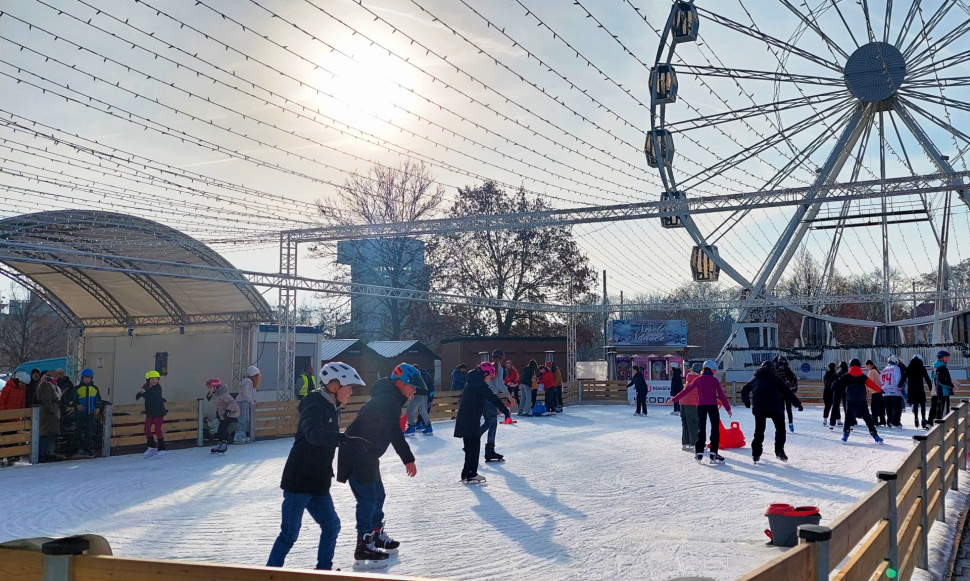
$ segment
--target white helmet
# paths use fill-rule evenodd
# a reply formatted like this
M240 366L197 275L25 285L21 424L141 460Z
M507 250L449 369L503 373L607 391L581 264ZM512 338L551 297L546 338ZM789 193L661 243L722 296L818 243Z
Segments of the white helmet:
M253 377L257 375L260 375L260 370L255 366L249 366L246 372L246 376L249 377Z
M367 386L361 378L359 374L353 367L341 362L331 362L324 365L319 373L319 377L321 381L321 387L335 379L339 381L341 386L353 385L362 386Z
M30 376L27 372L23 371L19 371L14 375L14 379L18 380L20 382L25 384L29 384L31 380Z

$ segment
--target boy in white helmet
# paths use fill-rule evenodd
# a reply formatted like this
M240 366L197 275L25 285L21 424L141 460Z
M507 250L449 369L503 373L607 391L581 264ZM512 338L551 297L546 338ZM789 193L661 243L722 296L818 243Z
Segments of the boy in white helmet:
M235 399L240 409L235 443L243 444L251 442L252 433L251 431L252 425L253 410L257 407L255 395L260 383L261 377L260 370L255 366L249 366L246 372L246 376L239 383Z
M340 526L340 522L329 491L333 474L333 460L337 446L345 437L339 431L340 411L352 394L353 387L365 385L355 368L340 362L332 362L325 365L320 374L322 388L308 393L299 404L299 425L282 476L281 487L284 491L281 531L274 544L266 566L282 568L286 556L298 538L304 512L308 511L322 529L317 554L316 570L330 570Z

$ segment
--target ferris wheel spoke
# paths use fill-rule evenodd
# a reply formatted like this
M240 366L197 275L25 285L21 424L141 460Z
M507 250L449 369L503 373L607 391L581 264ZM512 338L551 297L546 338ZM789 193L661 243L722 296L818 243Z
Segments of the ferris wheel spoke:
M883 42L888 44L891 22L893 0L887 0L886 7L886 13L884 23L884 33Z
M935 64L925 65L921 68L907 74L907 79L915 79L929 74L938 73L943 70L970 61L970 50L966 50L951 56L937 60Z
M683 132L695 129L705 128L734 121L739 121L753 117L765 116L771 113L791 110L801 107L826 103L839 99L844 99L847 95L847 91L835 91L806 97L800 97L763 105L756 105L740 109L673 122L667 123L666 127Z
M917 175L913 167L912 163L901 134L895 119L896 115L890 113L890 120L899 144L904 156L904 159L911 175L915 176ZM939 233L935 223L932 219L926 193L920 193L919 197L924 211L930 219L929 224L939 247L941 241Z
M861 0L861 4L863 11L867 29L869 41L871 43L876 42L876 38L873 29L867 0Z
M908 63L915 67L925 62L942 50L957 40L970 30L970 18L955 28L938 40L914 56L908 59Z
M915 81L907 81L903 86L904 89L945 88L970 86L970 76L958 77L942 78L937 81L936 79L927 79Z
M707 182L721 174L728 169L737 165L757 155L779 143L796 135L817 124L817 115L814 114L787 128L780 130L745 149L721 160L717 163L681 181L682 187L685 191L691 188L695 188ZM844 108L849 100L844 100L819 113L832 113L837 112ZM688 184L692 180L698 181Z
M954 99L941 95L935 95L913 90L905 90L899 92L906 96L927 101L932 103L965 111L970 111L970 103L963 101Z
M949 131L954 135L959 137L970 145L970 139L966 135L953 128L947 123L939 119L908 100L899 97L893 101L893 109L914 136L926 154L942 173L954 173L954 169L947 159L944 159L938 149L913 116L909 113L908 109L912 109L943 128ZM970 201L964 191L960 189L959 194L962 200L970 207ZM962 178L953 178L953 184L963 184Z
M776 48L799 56L809 61L839 73L843 73L843 68L839 65L805 50L799 48L787 42L780 40L755 29L736 22L709 10L697 7L698 12L703 14L714 22L732 30L736 31L761 41Z
M814 32L828 45L830 49L842 55L844 59L848 60L849 56L844 50L819 28L814 19L810 19L787 0L778 0L794 14L810 29Z
M844 86L844 78L794 74L777 71L764 71L686 64L677 64L678 69L693 75L713 77L723 77L749 81L761 80L775 82L786 82L832 86Z
M914 0L910 6L902 25L896 41L894 44L897 48L901 48L902 43L908 33L909 29L912 25L920 9L921 0Z
M935 28L943 19L949 11L956 3L951 0L944 0L940 7L934 13L926 23L923 29L911 40L906 49L902 51L905 58L909 59L911 55L917 48L921 40L930 38L931 33Z

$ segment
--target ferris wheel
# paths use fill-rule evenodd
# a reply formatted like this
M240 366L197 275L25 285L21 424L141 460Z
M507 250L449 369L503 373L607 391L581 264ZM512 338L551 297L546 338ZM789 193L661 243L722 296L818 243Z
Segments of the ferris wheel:
M820 319L868 326L895 324L887 298L903 272L909 279L938 272L939 287L947 287L947 261L970 254L966 221L968 198L962 187L970 136L970 8L963 0L901 1L836 0L720 0L713 2L675 1L671 7L649 77L651 120L644 151L649 166L656 169L663 184L661 201L797 187L805 189L804 205L752 210L740 209L715 218L687 213L661 219L663 228L682 228L692 241L691 270L695 281L713 281L723 274L741 286L743 296L769 296L779 284L796 254L810 253L824 274L813 294L821 293L837 273L878 275L887 299L883 321L841 318L813 312ZM868 182L879 193L850 200L826 201L827 184ZM937 187L898 196L885 188L895 178L933 175L922 183L957 186L944 191Z

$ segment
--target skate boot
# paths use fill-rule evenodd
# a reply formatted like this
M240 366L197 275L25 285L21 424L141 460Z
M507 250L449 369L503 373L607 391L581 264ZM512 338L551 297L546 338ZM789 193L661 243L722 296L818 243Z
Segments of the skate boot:
M844 433L841 439L843 443L844 444L846 444L848 441L849 435L850 434Z
M757 457L753 457L753 461L754 465L761 465L761 457L759 456Z
M495 450L494 444L486 444L485 454L484 456L485 462L504 462L504 455L498 454Z
M410 436L415 435L416 431L416 429L414 425L409 425L403 432L405 436Z
M561 406L557 406L556 408L556 412L559 413L563 413L563 407Z
M792 423L791 424L790 422L789 427L790 430L793 434L795 430L794 428L794 424Z
M787 455L783 453L778 453L780 454L776 454L776 458L782 462L788 463L788 459Z
M723 464L726 459L718 454L712 453L709 456L709 462L712 464Z
M699 464L703 459L703 453L696 453L695 455L695 459Z
M143 455L143 458L150 458L154 456L158 453L158 448L155 441L154 437L149 436L147 440L147 448Z
M387 535L382 524L381 527L373 532L374 544L377 549L385 552L388 554L398 554L400 545L400 542L394 540Z
M216 454L223 454L227 451L228 447L228 443L224 440L219 443L220 444L210 450L211 453Z
M154 457L157 458L161 458L167 455L167 452L165 442L162 438L158 442L158 451Z
M422 433L426 435L433 435L433 429L431 425L428 425L423 431Z
M873 436L874 442L877 444L883 444L884 442L884 440L880 437L877 435L875 436Z
M359 570L382 569L387 567L388 554L378 550L375 545L373 534L369 534L358 540L354 555L355 560L354 569Z
M486 484L486 478L477 474L464 479L463 478L462 482L467 485L477 484L482 485Z

